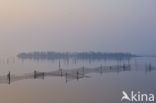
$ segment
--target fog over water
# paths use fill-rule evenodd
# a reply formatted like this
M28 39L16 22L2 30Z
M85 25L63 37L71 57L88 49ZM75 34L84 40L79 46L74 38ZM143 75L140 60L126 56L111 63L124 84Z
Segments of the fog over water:
M80 1L72 0L45 0L47 1L39 0L17 0L11 1L7 0L3 0L0 4L0 38L1 56L5 55L10 56L18 54L19 52L36 51L95 51L118 52L120 51L125 52L131 52L137 54L155 54L156 50L153 45L156 44L156 12L156 5L155 0L116 0L118 1L110 0L78 0Z
M121 103L122 91L124 91L129 94L132 90L136 93L138 90L142 93L149 93L156 94L156 85L155 81L156 75L156 57L141 57L137 56L147 54L152 55L156 54L156 50L155 46L156 42L156 0L0 0L0 95L1 99L0 102L5 103Z

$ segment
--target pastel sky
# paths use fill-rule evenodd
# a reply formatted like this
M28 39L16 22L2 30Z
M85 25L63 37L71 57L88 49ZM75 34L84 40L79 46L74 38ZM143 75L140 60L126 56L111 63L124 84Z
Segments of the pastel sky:
M138 54L156 54L156 50L155 46L156 42L156 0L0 0L0 46L1 54L16 54L20 52L27 51L95 51L118 52L130 52Z

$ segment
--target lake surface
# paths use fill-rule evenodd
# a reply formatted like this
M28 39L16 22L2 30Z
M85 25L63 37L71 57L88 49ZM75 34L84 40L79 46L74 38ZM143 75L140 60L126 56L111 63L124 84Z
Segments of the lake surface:
M122 91L130 92L131 91L135 91L135 92L139 91L143 93L151 93L156 94L156 85L155 81L156 75L156 58L152 57L143 57L133 58L130 60L116 61L118 60L75 60L71 59L67 60L66 59L62 60L22 60L15 57L11 57L7 58L0 58L0 92L1 102L6 103L121 103Z
M0 103L121 103L122 91L129 93L132 91L136 92L156 94L156 58L152 57L145 57L133 58L129 60L78 60L72 59L46 60L20 59L15 56L19 53L24 52L42 51L75 52L93 51L98 52L129 52L142 55L155 55L156 51L154 47L156 43L156 0L80 0L1 0L0 5Z

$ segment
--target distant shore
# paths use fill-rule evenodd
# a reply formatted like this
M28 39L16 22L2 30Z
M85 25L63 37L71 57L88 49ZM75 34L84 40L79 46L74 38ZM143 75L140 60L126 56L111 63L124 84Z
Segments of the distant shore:
M37 52L19 53L17 56L18 58L23 59L48 59L52 60L59 59L88 59L86 60L91 59L114 59L116 60L129 59L133 57L139 57L139 56L134 54L128 53L114 53L98 52L55 52L51 51L49 52Z

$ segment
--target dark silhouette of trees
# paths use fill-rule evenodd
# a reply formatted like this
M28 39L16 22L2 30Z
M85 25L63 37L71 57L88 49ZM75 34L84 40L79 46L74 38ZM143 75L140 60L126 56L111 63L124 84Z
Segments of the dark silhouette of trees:
M16 56L22 59L36 59L34 60L43 59L48 59L52 60L59 59L72 59L70 58L79 59L89 59L87 60L95 59L99 60L100 59L113 59L118 60L127 59L127 60L133 57L137 57L137 55L134 55L130 53L112 53L96 52L72 52L74 53L66 52L61 52L63 53L59 52L32 52L28 53L21 53Z

